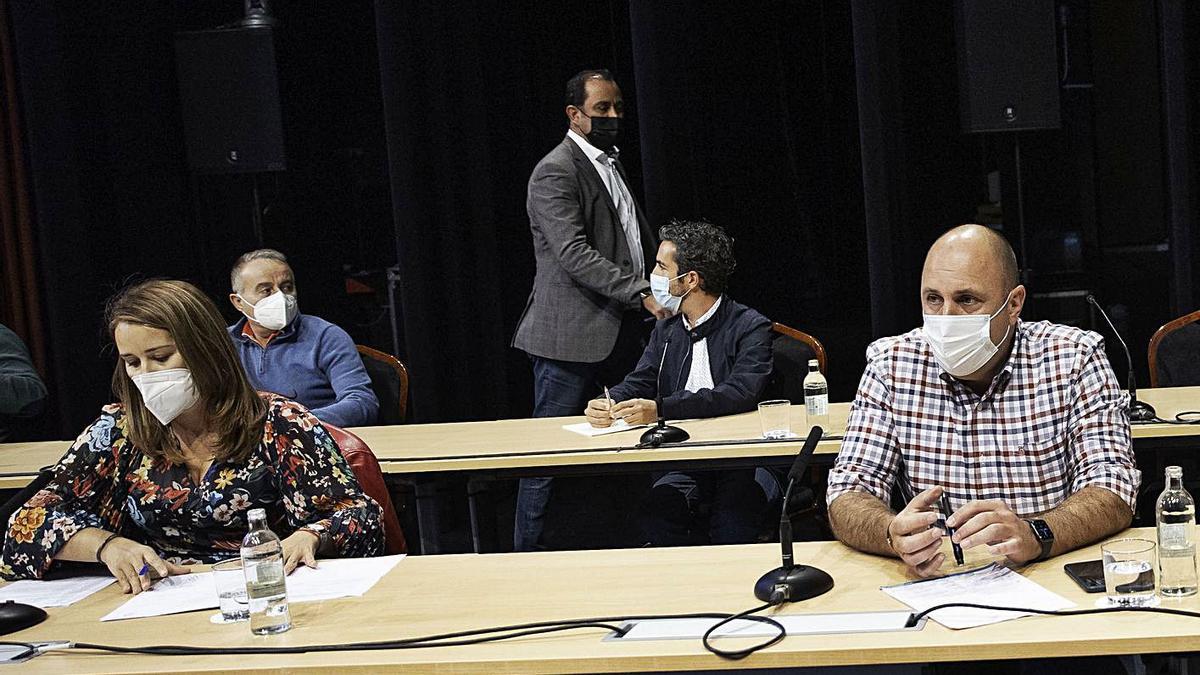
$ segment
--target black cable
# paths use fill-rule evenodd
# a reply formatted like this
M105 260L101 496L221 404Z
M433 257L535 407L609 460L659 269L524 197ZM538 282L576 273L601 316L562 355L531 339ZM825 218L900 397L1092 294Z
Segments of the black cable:
M947 608L968 608L995 611L1005 611L1054 616L1075 616L1121 612L1136 612L1168 614L1196 618L1200 618L1200 612L1162 607L1131 606L1119 605L1110 607L1068 610L1050 610L1016 607L1010 607L964 602L952 602L942 604L911 614L906 624L906 628L912 627L933 612Z
M506 627L469 632L485 636L462 639L451 639L451 634L413 639L325 645L286 647L238 647L218 648L171 645L140 647L120 647L87 643L73 643L75 648L130 654L146 654L164 656L283 654L296 654L310 652L368 651L399 649L412 649L453 646L466 646L535 635L539 635L590 627L603 628L622 635L628 630L608 623L583 621L576 623L570 623L518 630ZM486 632L508 631L498 635L487 636Z
M751 615L780 603L777 602L769 602L757 607L729 616L710 627L702 636L702 644L710 652L720 657L732 660L740 660L756 652L776 644L786 637L786 628L780 623L771 617L751 617ZM725 650L715 647L710 641L711 634L720 627L739 619L745 619L756 620L774 626L779 632L762 642L740 650Z
M1200 411L1181 411L1175 415L1173 420L1169 419L1165 419L1155 416L1152 420L1130 422L1132 424L1160 424L1183 425L1195 425L1200 424Z
M196 656L217 655L288 654L368 650L413 649L436 647L471 645L582 628L603 628L622 638L631 628L613 624L634 621L710 618L722 620L705 633L702 642L707 650L723 658L738 659L779 642L787 634L784 626L772 618L751 615L773 605L769 603L737 614L703 612L698 613L588 618L539 622L469 630L404 639L351 643L280 647L201 647L181 645L157 645L137 647L126 647L80 642L72 643L74 648L126 654L144 654L165 656L180 655ZM718 649L710 644L709 636L714 629L737 618L771 625L779 630L779 634L772 636L768 641L742 650L730 651ZM36 648L25 643L12 643L32 649Z

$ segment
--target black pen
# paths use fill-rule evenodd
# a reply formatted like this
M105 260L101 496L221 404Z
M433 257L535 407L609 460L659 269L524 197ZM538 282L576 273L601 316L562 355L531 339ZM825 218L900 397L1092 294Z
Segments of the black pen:
M953 541L953 537L955 533L955 529L951 527L947 523L945 527L947 534L951 539L953 554L957 565L964 565L964 554L961 545ZM940 505L944 517L947 522L951 514L948 498L944 491L940 499Z

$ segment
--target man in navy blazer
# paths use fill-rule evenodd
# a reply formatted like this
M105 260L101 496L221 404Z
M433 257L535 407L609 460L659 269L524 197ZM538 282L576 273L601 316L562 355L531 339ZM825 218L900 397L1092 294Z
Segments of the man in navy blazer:
M598 397L589 403L585 413L592 426L605 427L620 418L633 425L653 423L658 417L660 399L663 418L678 419L713 417L754 410L772 372L771 323L765 316L725 295L726 283L735 266L731 239L720 227L704 222L675 221L660 230L661 241L650 286L659 303L679 313L669 319L659 321L635 370L610 391L610 400ZM646 542L660 547L708 541L714 544L754 542L768 510L779 496L779 484L769 472L760 468L718 471L674 471L658 475L639 519ZM700 504L711 503L711 514L706 533L694 517Z

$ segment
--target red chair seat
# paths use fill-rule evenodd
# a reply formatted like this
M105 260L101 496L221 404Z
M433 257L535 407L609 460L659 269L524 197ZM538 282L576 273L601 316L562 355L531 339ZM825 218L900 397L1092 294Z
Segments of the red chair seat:
M372 450L357 436L336 426L324 424L350 466L364 492L375 500L381 507L385 538L385 551L388 555L407 553L407 544L379 464Z

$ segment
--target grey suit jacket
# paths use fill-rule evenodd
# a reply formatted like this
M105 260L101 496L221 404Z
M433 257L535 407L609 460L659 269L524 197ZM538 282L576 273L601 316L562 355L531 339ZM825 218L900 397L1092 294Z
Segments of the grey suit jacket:
M647 278L633 275L632 257L615 206L594 164L568 136L536 165L528 184L527 208L532 232L536 264L534 285L511 345L533 355L564 361L597 362L606 358L614 348L624 311L641 307L641 293L649 290ZM658 243L640 206L635 204L641 235L645 273L652 271Z

